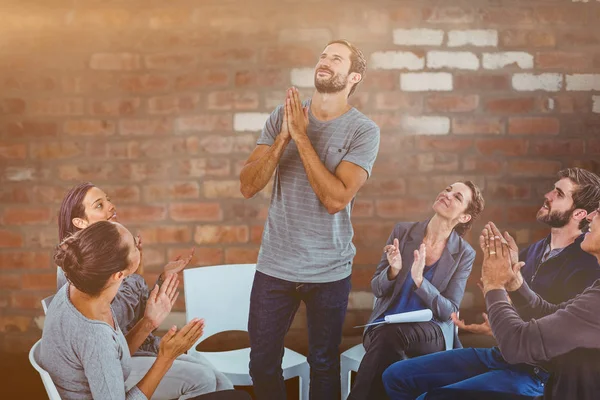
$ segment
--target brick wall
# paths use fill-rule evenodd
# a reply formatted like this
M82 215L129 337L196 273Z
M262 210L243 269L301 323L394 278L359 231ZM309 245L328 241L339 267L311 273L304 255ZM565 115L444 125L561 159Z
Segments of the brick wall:
M89 179L107 191L117 203L122 222L144 237L147 279L153 282L162 264L191 246L197 246L196 265L255 262L268 203L268 192L246 201L239 194L238 174L269 112L284 99L284 90L294 83L308 96L317 57L327 41L341 36L357 43L368 55L370 66L365 81L351 101L380 125L383 140L373 176L359 194L354 213L357 249L347 330L348 340L358 340L352 326L366 319L372 303L368 284L388 234L396 221L425 218L436 192L455 179L473 179L484 188L488 206L484 217L512 229L521 244L532 241L547 232L533 220L542 196L561 167L579 165L598 171L600 150L600 3L592 1L545 0L533 1L369 1L313 0L301 2L257 1L93 1L5 1L0 27L0 334L2 350L24 350L39 336L40 299L55 290L55 273L50 254L57 240L56 212L63 194L74 183ZM464 314L481 307L480 295L474 284L480 273L476 266L463 306ZM292 337L304 341L303 316L298 316Z

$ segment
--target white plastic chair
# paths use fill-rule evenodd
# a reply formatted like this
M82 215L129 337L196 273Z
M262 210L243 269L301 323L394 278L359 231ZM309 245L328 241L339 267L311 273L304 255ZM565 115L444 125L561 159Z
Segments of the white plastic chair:
M51 302L55 295L52 295L47 297L42 300L41 301L44 314L46 314Z
M192 355L200 354L210 361L216 369L222 372L236 385L251 386L252 382L249 371L249 360L250 348L217 352L198 352L195 347L201 342L217 333L234 330L247 332L249 312L250 295L255 272L255 264L235 264L218 266L202 267L184 270L184 288L186 308L186 318L188 322L194 318L201 318L205 320L204 334L188 353ZM299 376L299 392L301 400L308 400L310 372L306 357L285 347L282 365L284 380Z
M39 352L39 347L42 340L38 340L32 347L29 353L29 360L31 364L34 368L40 375L46 391L50 400L61 400L60 396L56 388L56 387L47 371L46 371L38 364Z
M349 395L351 388L351 375L352 371L357 372L361 362L366 352L362 343L356 345L342 353L340 357L341 389L341 399L346 400ZM455 326L455 331L458 335L458 327ZM457 317L459 316L459 312L457 312Z

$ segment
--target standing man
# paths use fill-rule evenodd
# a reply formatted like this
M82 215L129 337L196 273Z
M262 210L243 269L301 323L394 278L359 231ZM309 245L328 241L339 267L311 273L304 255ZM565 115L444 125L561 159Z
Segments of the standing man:
M339 348L351 284L350 277L355 248L352 243L353 233L350 217L355 196L370 175L379 147L379 128L375 123L349 104L347 100L362 80L366 69L366 61L361 51L345 40L337 40L328 44L321 55L315 69L315 91L311 99L302 103L296 88L287 90L285 104L276 108L266 123L255 149L240 173L241 191L245 198L250 198L263 189L275 172L275 181L268 215L264 230L250 302L249 331L251 349L250 370L257 399L284 400L286 396L281 366L285 337L301 301L306 304L309 340L310 398L328 400L339 397L340 380L339 363Z

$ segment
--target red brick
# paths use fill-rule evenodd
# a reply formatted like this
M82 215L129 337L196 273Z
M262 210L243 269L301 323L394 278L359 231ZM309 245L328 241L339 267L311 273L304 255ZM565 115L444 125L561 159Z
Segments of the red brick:
M77 116L84 115L85 111L84 103L83 99L77 98L52 98L50 99L41 99L31 100L28 104L28 110L32 115L49 116Z
M473 118L461 117L452 119L452 132L456 134L483 134L490 135L502 134L504 131L504 122L499 118L495 118L479 117Z
M250 243L257 244L261 245L264 228L264 225L259 225L255 226L251 226L250 229Z
M380 246L382 251L394 227L394 222L379 223L354 223L353 225L355 234L353 240L356 247L375 247Z
M0 103L0 115L19 115L24 113L26 109L26 104L23 99L13 98L4 98Z
M31 274L33 273L24 274L22 277L22 289L36 289L38 290L43 289L47 289L56 290L56 281L57 283L56 272L53 273L45 273L41 274L39 273Z
M482 188L484 188L485 181L482 177L472 176L461 174L457 174L453 175L420 176L412 176L407 178L409 191L410 196L419 197L426 195L430 196L432 205L435 196L445 189L449 185L459 181L470 180L474 182Z
M148 98L148 112L151 114L174 114L194 111L200 102L200 98L199 94L189 94L180 96L172 95Z
M25 204L32 202L32 197L28 191L28 187L14 186L4 183L0 187L0 202L5 204L12 203Z
M49 207L32 207L30 206L26 208L8 207L4 208L3 219L3 223L9 225L38 224L49 223L52 217L52 215Z
M479 95L431 95L426 100L426 109L433 112L469 112L477 109L479 102Z
M560 127L559 119L547 117L514 117L509 119L508 130L508 134L517 134L521 135L532 134L542 134L555 135L559 133Z
M538 52L535 56L535 62L536 68L543 69L558 69L562 70L567 69L580 70L588 68L591 66L591 59L588 54L581 53L563 52L553 51L555 52Z
M41 299L52 293L52 292L47 294L36 291L22 291L11 293L10 298L10 304L12 308L26 310L42 310ZM56 275L54 275L54 287L52 289L56 290Z
M169 80L166 76L147 74L145 75L139 75L123 77L119 79L119 87L123 92L138 93L146 93L163 92L169 88Z
M113 121L107 120L83 119L85 120L67 120L63 126L64 133L75 136L112 136L115 132L115 124Z
M3 272L2 275L2 279L0 279L0 289L5 290L15 290L21 289L21 279L22 273L17 273L11 274Z
M32 189L33 196L32 197L35 202L44 204L49 203L60 204L62 201L69 188L68 186L61 186L39 185L35 185Z
M507 48L517 48L540 47L555 47L556 43L556 38L552 32L546 32L535 30L506 30L499 33L499 41L501 46Z
M119 164L118 167L119 175L128 180L138 182L148 180L167 180L171 178L170 169L171 162L163 161L155 161L151 162L132 162L125 164Z
M396 154L400 151L409 151L415 149L415 136L408 136L393 134L385 134L380 136L380 144L379 153L380 155L391 154Z
M419 7L414 7L398 6L400 7L395 7L389 10L389 17L391 21L398 22L402 22L406 23L408 22L412 23L420 21L422 18L422 11Z
M151 184L144 185L144 198L149 202L163 201L183 199L195 199L199 197L200 190L198 182L167 182L169 183Z
M70 26L79 29L84 29L103 28L109 31L116 29L121 29L129 27L134 21L136 11L132 11L122 8L109 8L97 8L76 10L78 11L72 14L70 21Z
M262 62L270 66L285 67L298 67L302 66L309 67L307 66L313 67L318 61L318 54L314 49L298 46L287 46L283 47L269 47L263 50L262 57Z
M195 247L195 254L187 268L192 268L198 266L210 266L223 264L224 260L224 251L222 248L204 247ZM189 254L191 248L180 247L182 248L169 248L167 256L168 260L173 260L177 257Z
M562 33L559 37L559 44L561 47L578 49L579 47L588 46L595 46L600 45L600 35L598 32L587 29L576 31L570 29Z
M167 211L165 206L121 206L118 210L119 220L123 222L125 225L130 224L136 224L146 222L163 221L166 217Z
M459 90L470 91L479 93L483 91L510 90L511 84L509 75L477 75L470 73L472 74L458 74L454 76L454 89Z
M177 119L177 130L184 132L192 132L196 131L200 132L227 131L233 131L233 118L231 114L214 114L216 115L209 114L201 115L195 114L197 115L186 117L181 117Z
M531 142L530 153L533 155L545 157L552 156L577 156L583 154L584 150L584 144L583 140L577 139L545 139L543 140L536 140Z
M577 167L591 171L596 172L600 171L600 163L594 159L590 159L592 160L572 160L569 165L569 167Z
M198 221L213 222L223 220L223 212L219 203L199 202L194 203L182 203L170 204L169 209L169 216L175 221Z
M225 264L244 264L249 263L254 264L257 262L259 249L258 247L250 248L232 247L228 247L225 251Z
M450 136L446 137L424 136L418 136L416 139L418 149L424 151L434 151L449 152L464 153L473 147L473 140L469 139L459 138Z
M505 166L505 161L495 159L479 157L467 157L462 160L463 166L463 171L471 173L482 173L487 175L485 176L502 174L504 170Z
M213 181L203 181L203 191L204 197L209 198L243 198L240 191L240 185L239 180L217 180Z
M534 10L535 17L537 21L543 24L546 23L555 26L558 24L568 24L571 26L578 26L585 22L589 14L589 10L587 10L583 7L578 7L570 4L566 6L536 6Z
M516 176L528 176L537 178L544 177L554 177L561 168L561 162L538 160L533 160L531 161L527 160L515 161L509 161L509 174Z
M356 199L352 211L352 218L360 218L373 217L375 213L375 208L374 204L372 200Z
M141 58L138 54L124 53L98 53L92 55L90 61L90 68L94 70L128 71L137 70L141 68Z
M472 23L475 18L473 8L469 9L465 9L460 7L454 7L450 6L446 7L424 8L423 13L424 22L450 24L461 24Z
M481 16L484 26L492 24L495 25L528 25L536 23L535 22L531 8L519 7L491 7L493 8L481 9Z
M89 105L90 113L97 116L120 116L118 117L135 115L137 113L141 103L139 98L134 98L132 99L121 99L99 100L92 100Z
M417 155L417 167L420 172L430 172L434 171L439 172L449 172L458 170L459 164L459 158L457 154L437 153L422 153Z
M155 119L119 119L119 134L127 136L159 136L168 135L173 132L173 120L166 118L159 118Z
M235 72L234 81L236 87L270 87L279 88L289 83L288 79L284 75L282 69L261 69L259 70L243 70Z
M402 116L392 113L371 113L369 116L379 127L382 130L400 130L402 123Z
M4 247L9 248L22 247L23 243L23 239L22 235L16 232L0 229L0 248Z
M370 102L371 97L370 93L366 93L361 91L357 91L348 100L349 104L364 112L368 112L372 108Z
M54 142L52 143L33 143L31 146L31 156L35 161L52 160L67 159L76 157L82 154L82 145L75 142Z
M176 166L177 174L182 177L195 178L199 178L207 176L228 176L231 171L230 161L222 158L220 159L213 158L209 159L192 159L183 161Z
M249 231L248 226L243 225L235 226L202 225L201 225L196 227L194 237L194 241L199 244L221 244L247 243L249 239Z
M600 139L588 139L586 147L586 154L595 155L600 155Z
M501 155L504 156L522 156L527 154L528 146L528 141L523 139L506 139L479 139L475 141L475 146L480 153L485 156Z
M505 114L528 113L533 112L536 104L536 99L533 97L513 97L509 98L496 98L488 99L485 104L485 110L491 113Z
M215 92L209 93L207 101L207 108L210 110L233 110L231 109L240 110L250 110L257 109L259 105L259 98L258 93L254 92L219 91L221 92Z
M0 159L25 159L27 155L27 146L24 144L17 144L1 143L0 141Z
M140 191L139 187L131 184L120 186L122 185L105 185L103 184L101 188L111 199L115 205L119 205L125 203L138 203L140 200Z
M42 269L48 268L50 264L50 257L49 252L17 251L11 251L9 252L0 252L0 269L5 270L13 269L16 270L21 270L25 269L29 270Z
M393 92L380 92L375 94L375 108L378 110L399 110L417 112L421 110L422 106L420 98L404 93L397 91Z
M527 206L511 206L507 208L507 223L510 224L529 222L532 220L533 216L535 216L540 207L539 205L529 205Z
M58 173L61 180L68 181L103 181L107 180L111 177L113 177L113 166L109 164L99 164L93 165L90 164L86 165L65 165L59 166Z
M488 181L486 187L485 196L495 201L502 200L522 200L529 199L532 193L530 185L525 183L519 184L502 182Z
M229 76L227 72L220 70L213 70L203 69L205 70L191 72L187 74L177 76L175 79L175 89L180 90L186 90L201 89L207 87L212 87L227 86L229 82Z
M268 205L263 202L259 203L252 201L244 201L224 205L224 218L228 221L235 221L248 222L248 220L259 220L264 221L268 214Z
M58 230L55 225L48 227L48 226L36 228L35 230L27 230L25 233L25 243L24 247L42 248L49 249L54 249L58 242Z
M360 191L361 195L377 197L380 196L401 196L406 194L406 181L402 178L384 178L374 177L368 181Z
M431 212L432 200L425 200L417 198L402 198L404 199L388 200L376 200L376 212L378 217L387 218L408 218L412 220Z
M376 70L368 72L368 77L365 77L365 80L359 85L359 90L383 90L388 91L393 90L398 88L399 83L399 72L395 71L385 70Z
M208 51L206 55L203 59L203 61L208 61L219 64L226 63L226 64L239 63L244 63L248 64L256 62L256 53L253 49L245 48L226 48L220 47L218 48L214 48ZM290 48L289 51L294 52L294 48Z
M591 108L591 102L589 96L586 94L561 94L538 99L538 108L544 112L554 112L570 114L577 112L578 113L589 113Z
M11 122L6 125L6 132L13 137L34 137L38 138L51 137L57 137L59 132L57 123L53 122L26 121L24 122Z
M172 243L181 244L190 242L192 237L191 232L191 228L187 226L173 225L174 226L163 225L159 227L147 227L140 229L140 234L143 238L143 244L157 244Z
M6 77L3 81L0 81L0 88L6 92L10 91L45 92L53 91L58 87L56 78L52 76L47 76L39 75L35 76L23 75Z
M148 69L165 70L179 70L193 68L197 63L196 55L183 53L181 54L154 54L145 56L145 64Z

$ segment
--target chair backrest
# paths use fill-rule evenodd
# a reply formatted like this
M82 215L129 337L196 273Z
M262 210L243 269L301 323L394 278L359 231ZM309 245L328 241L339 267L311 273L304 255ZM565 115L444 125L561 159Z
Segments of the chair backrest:
M247 331L247 327L249 312L250 295L255 272L255 264L235 264L231 265L225 265L193 268L184 270L184 288L186 308L186 321L196 318L203 318L205 322L204 334L198 343L217 333L234 330Z
M41 340L38 340L32 347L29 353L29 360L31 364L36 370L40 375L46 391L50 400L61 400L60 396L56 388L56 387L47 371L44 370L38 363L40 347Z
M53 299L55 295L51 295L41 300L42 306L44 313L45 314L46 314L51 302Z

